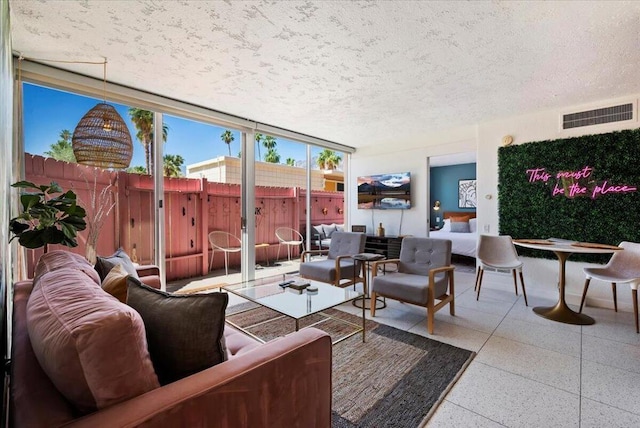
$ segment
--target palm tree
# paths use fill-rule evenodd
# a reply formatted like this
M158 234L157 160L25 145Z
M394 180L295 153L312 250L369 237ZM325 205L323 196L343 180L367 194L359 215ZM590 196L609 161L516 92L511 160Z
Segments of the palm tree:
M317 159L317 164L320 169L326 170L330 170L335 169L343 158L333 151L328 149L324 149L319 155Z
M264 137L263 143L264 147L268 150L274 149L277 145L276 139L272 136L268 135Z
M272 163L279 163L280 161L280 156L275 148L272 148L268 150L266 155L265 156L265 162Z
M153 171L153 158L152 160L154 134L153 136L153 112L147 110L135 108L129 108L129 113L131 120L138 131L136 135L137 138L143 146L145 151L146 169L149 173ZM163 124L162 131L163 142L166 142L169 128L166 124Z
M174 155L168 154L163 156L163 175L166 177L181 177L182 175L181 168L184 163L184 158L179 155Z
M263 134L259 133L256 133L255 136L255 141L257 145L258 151L258 160L261 160L260 148L262 139L263 139Z
M230 143L234 141L234 137L230 130L225 130L221 135L221 139L228 147L229 155L231 158L231 150Z
M49 151L44 152L45 155L58 160L67 162L72 163L78 163L73 152L72 141L72 135L70 131L65 129L60 132L60 139L55 143L51 144Z
M295 166L295 159L291 158L287 158L286 161L286 165L291 166Z

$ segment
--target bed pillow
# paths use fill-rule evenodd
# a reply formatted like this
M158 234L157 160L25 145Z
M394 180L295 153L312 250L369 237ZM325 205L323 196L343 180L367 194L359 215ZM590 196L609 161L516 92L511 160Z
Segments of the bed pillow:
M160 291L143 284L135 278L127 276L128 287L127 304L140 313L145 327L150 357L162 386L201 371L226 360L227 354L224 337L225 313L228 301L228 294L219 292L204 294L176 295Z
M473 218L469 220L470 233L477 233L477 219L475 218Z
M451 223L450 219L445 219L442 228L439 230L445 232L450 232L451 230Z
M451 233L470 233L470 226L469 222L470 216L451 216Z
M454 233L470 233L470 227L469 222L454 222L452 223L451 224L451 232Z

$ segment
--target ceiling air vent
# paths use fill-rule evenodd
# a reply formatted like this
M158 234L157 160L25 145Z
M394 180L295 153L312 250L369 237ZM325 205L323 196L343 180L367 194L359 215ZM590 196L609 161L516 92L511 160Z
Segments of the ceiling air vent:
M563 115L563 129L568 129L580 127L596 125L614 122L633 120L633 104L630 103L581 112L568 114Z

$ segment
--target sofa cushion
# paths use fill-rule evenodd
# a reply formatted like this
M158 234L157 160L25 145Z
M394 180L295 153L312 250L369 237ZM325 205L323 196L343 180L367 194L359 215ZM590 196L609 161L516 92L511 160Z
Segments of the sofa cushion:
M227 360L227 352L224 338L225 312L229 296L225 293L177 295L164 292L145 285L130 275L127 279L129 285L127 303L139 312L144 321L151 358L160 381L163 385L180 379Z
M123 249L119 248L113 255L106 257L102 257L98 256L96 260L95 270L99 273L100 280L104 280L104 279L114 266L119 264L122 265L128 273L138 279L138 275L132 261Z
M122 265L116 265L107 275L102 282L102 289L119 300L119 301L126 304L128 286L126 278L129 275Z
M34 275L34 286L36 286L39 278L46 273L62 268L74 268L84 273L94 282L99 286L101 278L90 263L85 258L78 254L63 250L56 250L43 254L36 265Z
M29 299L27 306L27 327L34 352L42 368L57 388L81 414L89 413L142 394L159 386L147 348L144 325L140 315L105 292L82 272L72 268L61 268L41 276Z

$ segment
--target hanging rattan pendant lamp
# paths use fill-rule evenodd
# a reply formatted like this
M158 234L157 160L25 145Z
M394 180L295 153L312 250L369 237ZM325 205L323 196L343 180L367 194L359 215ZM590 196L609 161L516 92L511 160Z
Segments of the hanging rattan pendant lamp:
M79 122L74 131L72 138L72 147L77 163L104 168L127 168L130 164L133 153L133 146L131 137L128 127L114 107L106 103L106 58L104 64L104 102L99 103L85 114Z

